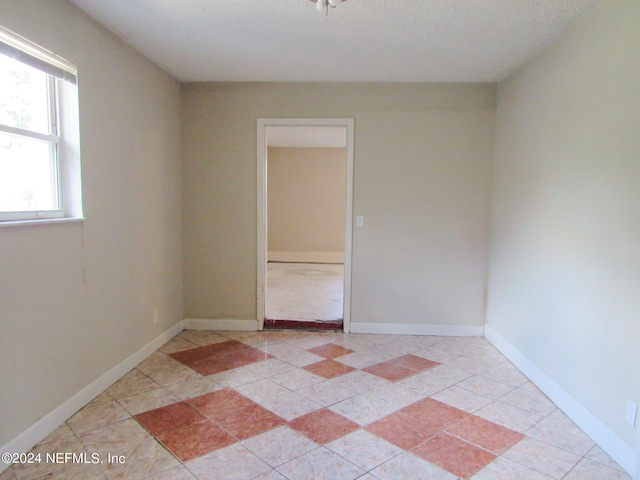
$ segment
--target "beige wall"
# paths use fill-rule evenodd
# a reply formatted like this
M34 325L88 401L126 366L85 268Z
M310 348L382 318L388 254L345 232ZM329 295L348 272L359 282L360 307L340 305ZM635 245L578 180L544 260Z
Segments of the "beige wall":
M640 3L635 0L612 0L602 3L579 20L567 35L498 87L497 132L492 237L487 325L633 448L636 432L624 420L627 398L640 403L640 139Z
M353 117L356 125L354 213L366 216L366 228L354 230L352 323L469 326L482 326L483 320L495 111L494 86L484 85L345 84L183 84L181 106L179 84L64 0L0 0L0 23L74 62L79 68L85 223L0 228L0 445L4 445L118 363L185 317L253 319L256 315L256 117ZM640 75L640 4L632 0L610 0L583 17L569 34L499 86L487 325L633 447L637 432L623 421L626 399L640 402L639 298L640 246L640 162L638 79ZM158 308L160 321L152 324L153 308ZM180 170L180 126L184 161ZM182 266L185 271L183 314Z
M0 446L11 440L55 408L183 318L180 201L180 92L178 83L72 6L62 0L0 0L0 24L75 62L79 70L79 86L85 223L0 228ZM152 324L154 307L159 309L159 323Z
M487 254L496 93L491 85L340 84L188 84L181 86L149 62L63 0L0 0L1 24L68 58L79 66L85 223L0 228L0 445L4 445L112 367L185 317L253 319L256 315L256 117L351 117L355 119L354 214L366 215L366 228L354 230L352 323L469 326L482 326L488 255L490 264L487 325L633 447L636 431L623 421L626 399L640 401L639 317L640 225L640 185L639 141L640 4L631 0L610 0L584 16L570 33L498 87L491 251ZM153 308L159 308L160 322L152 324ZM180 171L180 127L184 160ZM183 313L182 268L185 274Z
M494 126L494 87L490 85L438 84L310 84L198 83L182 85L185 277L185 313L188 318L256 319L256 222L256 119L260 117L340 117L355 118L354 213L366 216L366 227L353 232L352 323L483 326L488 234L490 179Z
M346 167L346 148L293 148L269 147L267 175L268 251L291 252L344 252L345 236Z

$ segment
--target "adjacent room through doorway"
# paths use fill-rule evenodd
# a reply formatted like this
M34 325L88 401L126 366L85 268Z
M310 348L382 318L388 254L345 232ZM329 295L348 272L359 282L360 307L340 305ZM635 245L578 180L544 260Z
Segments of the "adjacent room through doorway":
M343 322L343 313L344 267L343 263L309 263L267 262L267 290L265 316L265 324L267 328L271 327L276 328L334 329L341 330Z
M347 220L347 127L340 125L283 125L266 127L265 190L265 229L266 265L264 269L264 328L328 329L342 330L344 317L345 267L345 255Z

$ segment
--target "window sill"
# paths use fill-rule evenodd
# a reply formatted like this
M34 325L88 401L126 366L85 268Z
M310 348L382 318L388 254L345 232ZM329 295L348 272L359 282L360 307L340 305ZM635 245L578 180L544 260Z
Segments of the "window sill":
M25 226L44 225L66 223L80 223L85 221L85 217L68 217L66 218L35 219L23 220L18 220L0 221L0 228L9 227Z

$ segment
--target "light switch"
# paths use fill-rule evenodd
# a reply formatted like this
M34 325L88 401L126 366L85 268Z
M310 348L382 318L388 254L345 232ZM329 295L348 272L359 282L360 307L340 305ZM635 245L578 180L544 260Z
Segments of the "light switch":
M361 228L365 227L364 226L364 216L362 215L356 215L356 227Z

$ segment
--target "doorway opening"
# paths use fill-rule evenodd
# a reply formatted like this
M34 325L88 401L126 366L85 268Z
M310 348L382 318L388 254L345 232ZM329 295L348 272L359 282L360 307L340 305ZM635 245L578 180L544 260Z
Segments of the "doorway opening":
M353 119L258 119L258 320L260 329L269 328L324 329L349 331L351 260L353 152Z
M289 261L268 261L267 264L264 329L338 330L343 331L343 300L344 280L342 263L301 263Z

